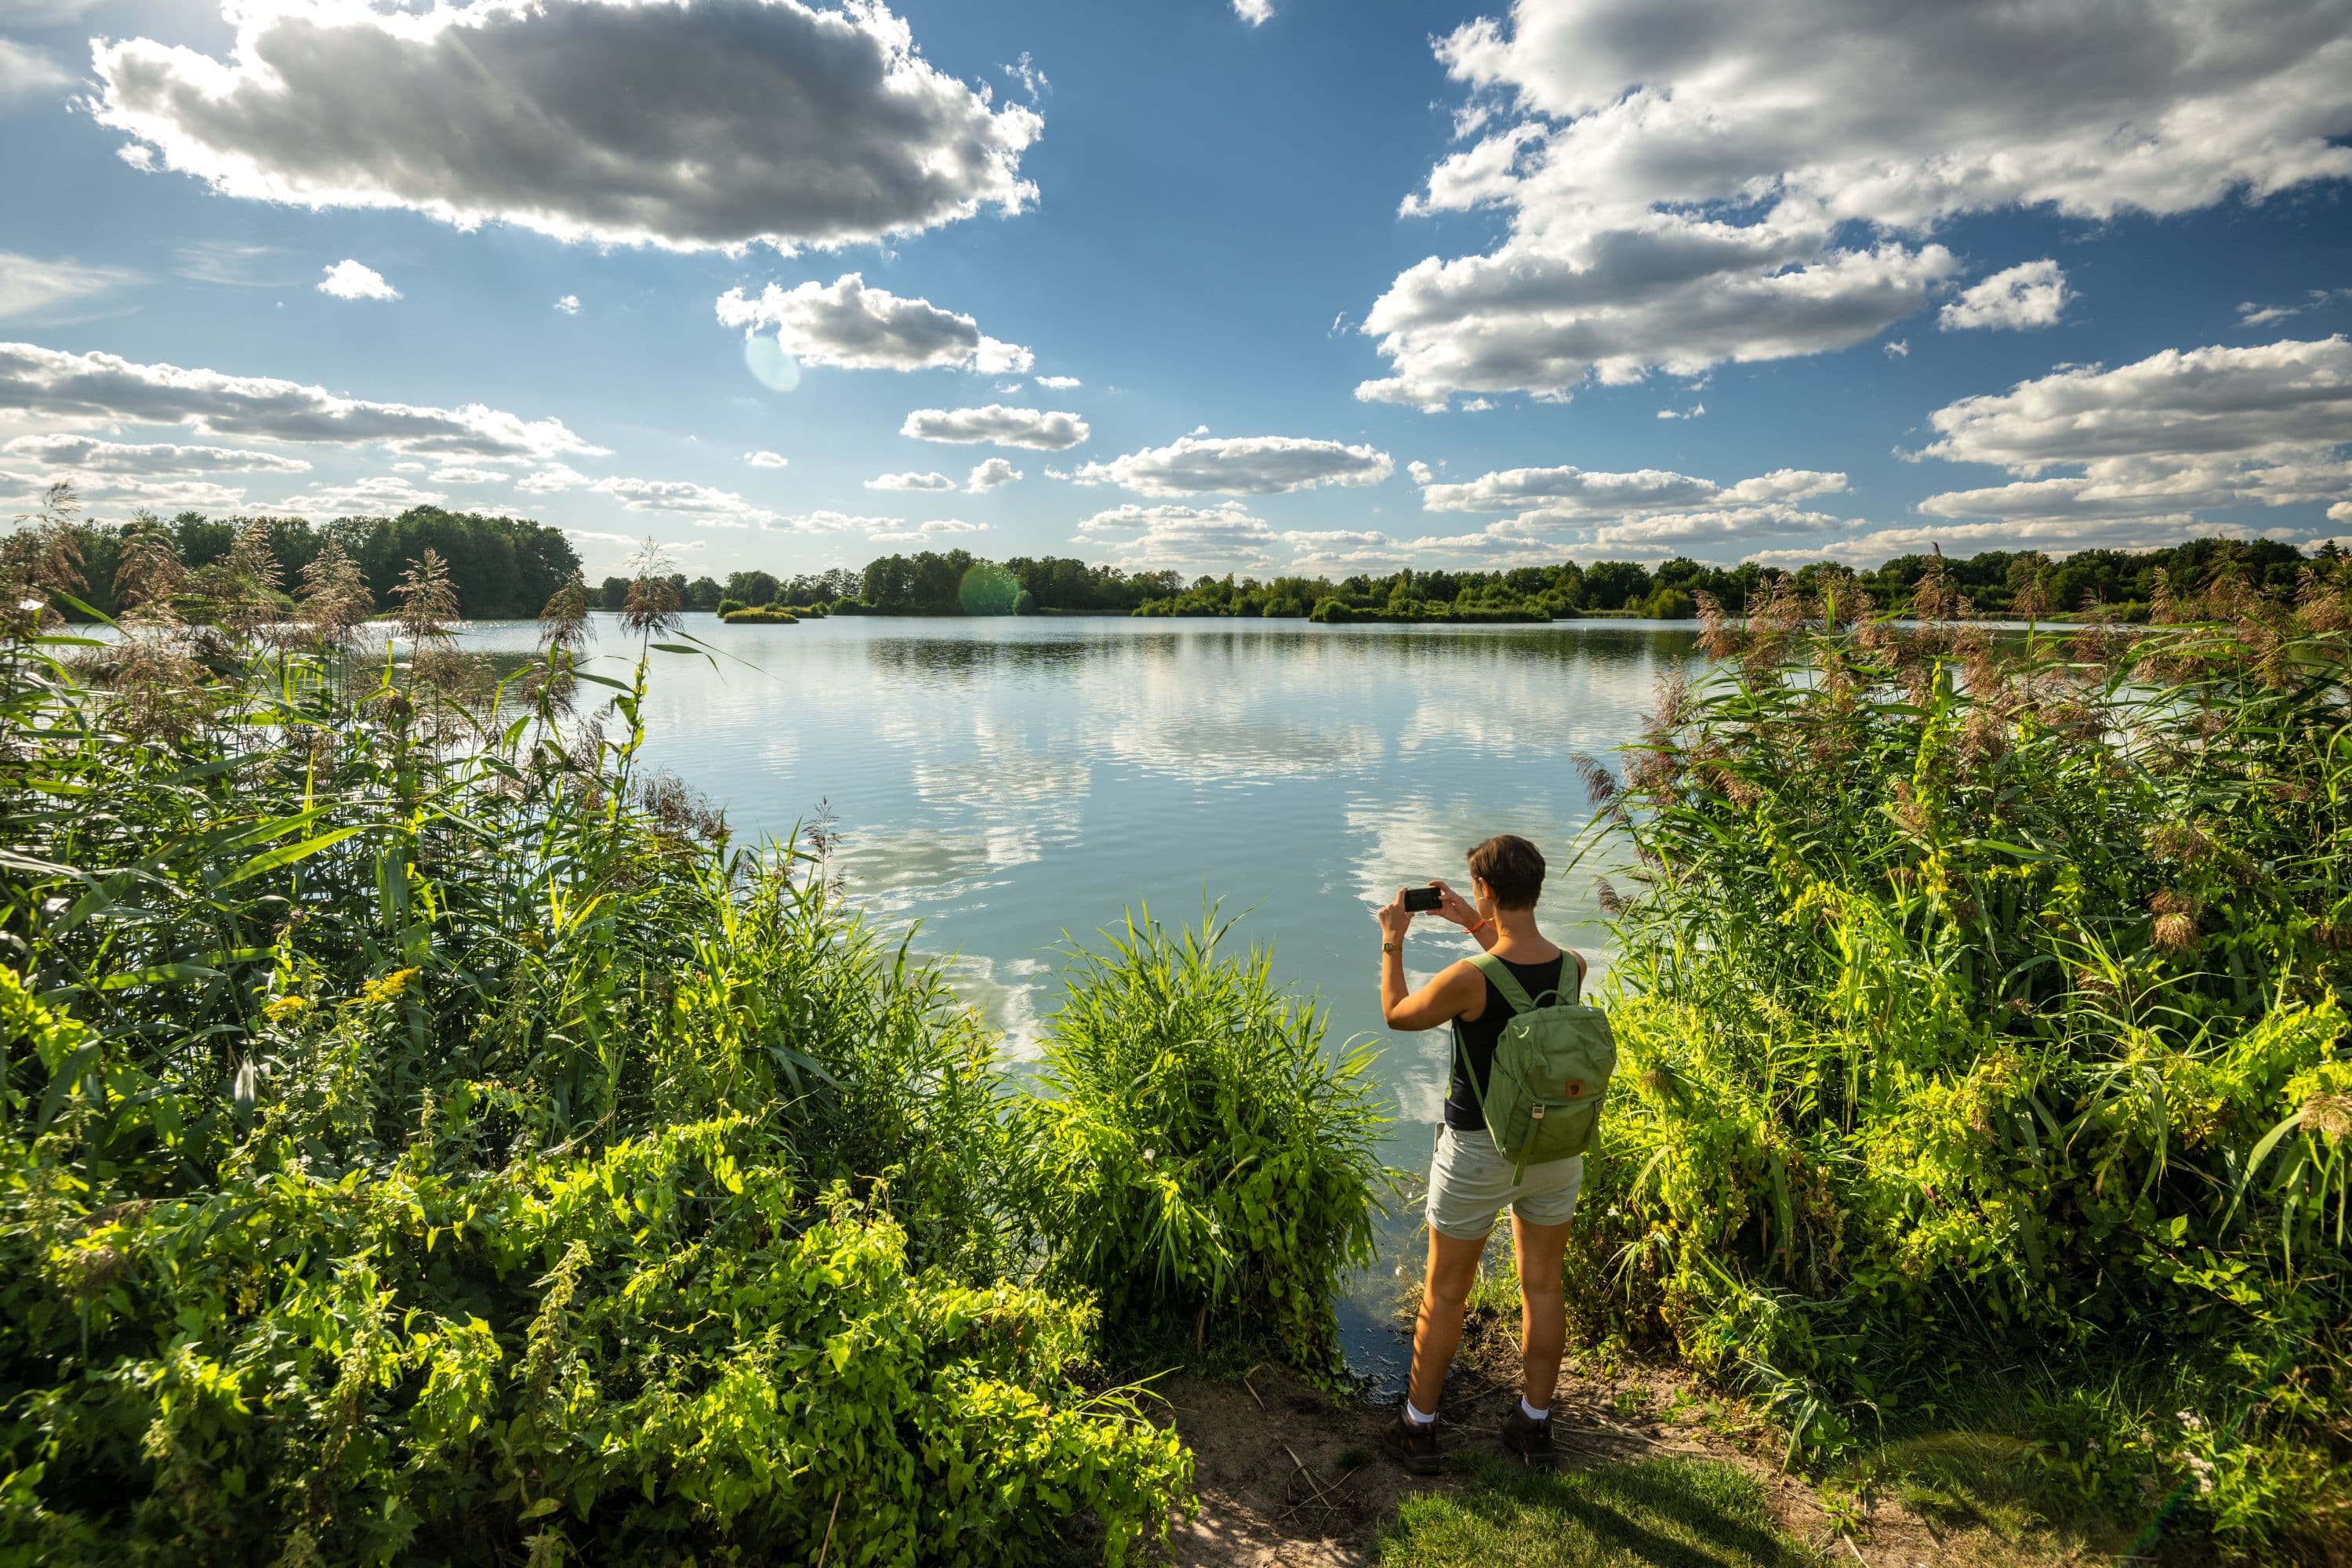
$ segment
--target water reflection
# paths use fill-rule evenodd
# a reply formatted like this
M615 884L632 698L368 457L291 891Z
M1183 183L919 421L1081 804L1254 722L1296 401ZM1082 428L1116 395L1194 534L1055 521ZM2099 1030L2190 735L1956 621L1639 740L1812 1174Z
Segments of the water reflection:
M1467 846L1497 830L1527 834L1559 865L1591 813L1569 757L1603 755L1636 733L1661 675L1695 662L1691 628L1594 622L1507 627L1353 627L1087 618L938 622L843 618L777 627L716 626L697 616L689 628L728 657L659 660L648 692L646 758L720 801L739 832L782 834L828 802L842 837L839 865L851 896L894 931L918 922L917 950L953 957L952 983L1006 1037L1009 1057L1031 1057L1056 991L1055 947L1066 931L1084 937L1139 901L1180 920L1219 901L1247 936L1274 944L1278 970L1328 1003L1333 1042L1379 1032L1375 907L1403 883L1459 876ZM1388 1157L1401 1166L1424 1164L1446 1066L1444 1036L1387 1037L1379 1072L1400 1113ZM1554 876L1540 909L1547 930L1606 966L1590 867ZM1421 921L1407 957L1416 980L1470 951L1465 938ZM470 628L467 644L494 656L528 654L537 628L520 623ZM1360 1347L1377 1341L1375 1293L1367 1282L1349 1311ZM636 645L599 616L606 673L622 673ZM1389 1222L1392 1243L1409 1245L1416 1216L1402 1211Z

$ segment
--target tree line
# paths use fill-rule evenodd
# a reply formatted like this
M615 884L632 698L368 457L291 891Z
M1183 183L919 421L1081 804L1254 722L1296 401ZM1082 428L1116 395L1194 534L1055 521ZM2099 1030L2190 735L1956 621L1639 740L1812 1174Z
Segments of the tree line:
M760 571L672 582L687 608L717 609L721 602L882 615L938 616L1040 613L1408 620L1507 620L1612 616L1692 619L1704 595L1735 614L1784 576L1810 595L1834 563L1822 562L1788 572L1749 561L1725 567L1678 556L1657 564L1607 560L1487 571L1407 568L1383 576L1201 575L1188 581L1172 570L1134 572L1059 557L1013 557L999 563L957 549L882 557L856 572L844 568L789 577ZM2144 619L2162 575L2178 593L2232 576L2268 598L2291 599L2306 566L2342 561L2343 550L2330 542L2310 555L2278 541L2204 538L2146 551L2086 550L2059 558L2041 551L1993 551L1943 561L1945 581L1978 616L2051 616L2095 612L2124 620ZM1937 555L1913 552L1853 574L1880 609L1905 609ZM605 607L618 609L626 596L627 579L612 577L602 585Z
M756 569L668 580L682 608L715 612L724 604L903 616L1097 614L1376 620L1537 620L1606 615L1690 619L1705 595L1735 614L1785 574L1810 594L1829 563L1787 572L1750 561L1726 567L1678 557L1656 564L1609 560L1491 570L1413 569L1343 576L1213 574L1187 578L1173 570L1135 571L1054 555L991 561L954 549L878 557L865 566L786 575ZM560 530L528 520L418 506L394 517L342 518L320 527L297 518L265 522L282 582L291 583L331 539L357 563L379 611L389 607L391 588L427 548L442 556L467 619L530 618L580 570L579 557ZM2178 592L2231 575L2271 599L2290 598L2305 566L2343 559L2332 542L2308 555L2284 542L2204 538L2147 551L2085 550L2058 559L2042 551L1991 551L1944 561L1945 581L1981 616L2065 616L2095 606L2120 620L2144 619L2162 574ZM247 519L184 511L166 523L183 563L195 570L225 559ZM80 524L72 531L83 558L91 609L113 616L113 578L126 526ZM1880 609L1903 609L1936 557L1914 552L1854 574ZM630 579L607 575L592 596L605 610L623 608Z
M343 518L320 527L300 519L267 520L264 525L281 584L292 584L331 540L355 563L379 612L392 607L391 589L428 548L443 557L463 617L473 619L526 618L538 616L553 595L580 572L579 557L560 530L526 520L417 507L394 517ZM82 523L70 530L82 559L86 605L110 619L120 612L115 585L125 534L132 526ZM165 524L182 564L194 572L226 560L247 518L212 519L198 511L184 511Z

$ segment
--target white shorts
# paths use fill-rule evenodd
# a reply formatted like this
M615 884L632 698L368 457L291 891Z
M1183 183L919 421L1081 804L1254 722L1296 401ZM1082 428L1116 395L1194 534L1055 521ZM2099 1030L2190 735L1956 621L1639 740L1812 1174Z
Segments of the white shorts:
M1490 1234L1500 1210L1507 1205L1517 1217L1537 1226L1566 1225L1573 1218L1584 1168L1581 1155L1526 1167L1521 1179L1514 1183L1514 1163L1503 1157L1486 1131L1465 1133L1442 1124L1435 1147L1426 1201L1426 1220L1433 1230L1459 1240L1482 1240Z

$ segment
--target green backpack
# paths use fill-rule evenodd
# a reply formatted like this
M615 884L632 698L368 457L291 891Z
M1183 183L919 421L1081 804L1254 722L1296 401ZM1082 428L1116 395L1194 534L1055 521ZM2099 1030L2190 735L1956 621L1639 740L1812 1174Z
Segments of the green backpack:
M1606 1014L1576 999L1581 984L1573 954L1563 955L1566 1001L1558 990L1545 993L1549 1005L1533 1000L1502 961L1486 952L1471 959L1514 1010L1500 1032L1486 1090L1480 1093L1457 1023L1455 1037L1486 1124L1500 1153L1516 1163L1514 1184L1522 1179L1526 1167L1581 1154L1591 1146L1618 1054Z

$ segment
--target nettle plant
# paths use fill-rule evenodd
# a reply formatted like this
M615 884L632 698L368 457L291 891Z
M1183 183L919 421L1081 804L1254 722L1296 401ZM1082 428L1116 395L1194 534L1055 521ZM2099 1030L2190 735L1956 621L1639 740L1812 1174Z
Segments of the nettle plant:
M1701 1365L1751 1378L1780 1396L1795 1446L1829 1449L1970 1369L2032 1364L2097 1384L2102 1369L2198 1418L2170 1441L2105 1441L2090 1486L2153 1487L2228 1529L2256 1532L2341 1490L2330 1417L2343 1385L2331 1327L2346 1314L2347 1134L2352 1128L2344 1004L2352 978L2352 742L2345 581L2308 572L2296 605L2268 603L2223 576L2200 595L2166 595L2153 627L1984 628L1930 573L1909 621L1877 616L1851 582L1829 574L1809 601L1786 578L1741 621L1706 606L1707 676L1668 685L1622 780L1586 764L1603 809L1593 847L1633 865L1633 888L1606 893L1622 951L1614 980L1627 1096L1613 1110L1571 1262L1593 1331L1675 1344ZM2266 1461L2215 1465L2216 1447Z
M636 648L621 679L588 668L582 586L550 604L541 653L501 679L453 647L446 575L429 554L410 572L389 643L369 627L355 571L331 546L287 595L256 535L199 581L180 570L161 528L127 536L112 635L66 637L44 605L75 591L71 538L54 517L0 545L0 1037L7 1045L0 1149L0 1562L289 1563L648 1562L1022 1563L1091 1533L1108 1562L1160 1535L1189 1493L1190 1456L1093 1372L1094 1308L1003 1277L1013 1226L990 1200L1007 1182L1006 1101L989 1037L924 968L845 912L800 848L740 849L706 802L639 765L647 660L675 643L670 588L648 563L621 620Z

